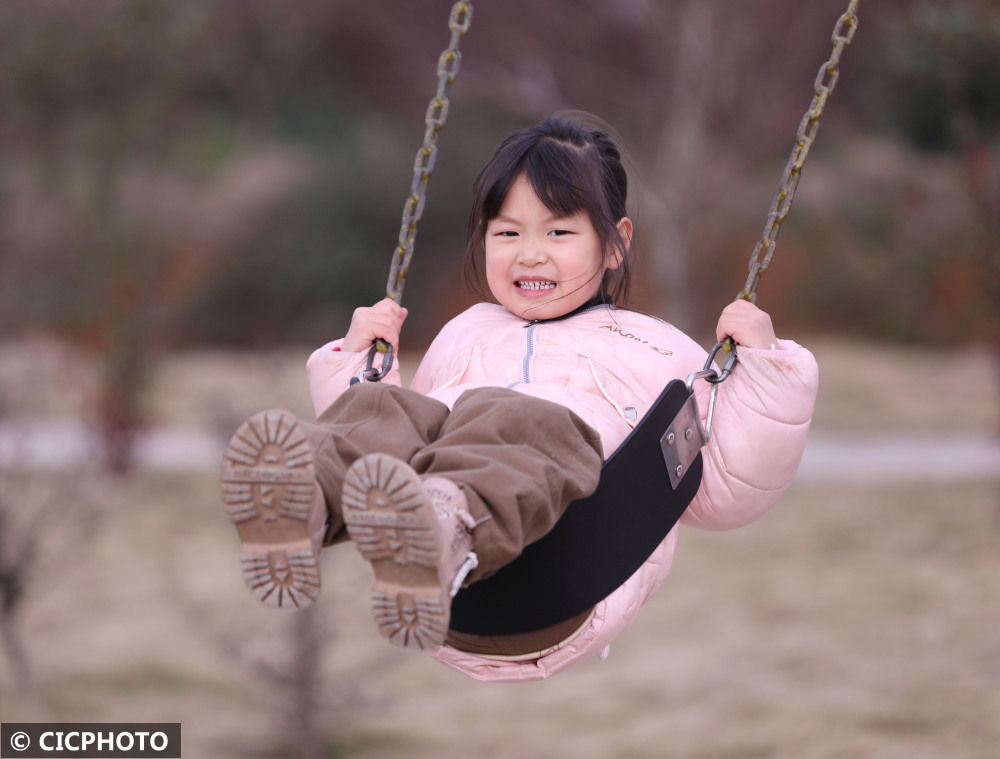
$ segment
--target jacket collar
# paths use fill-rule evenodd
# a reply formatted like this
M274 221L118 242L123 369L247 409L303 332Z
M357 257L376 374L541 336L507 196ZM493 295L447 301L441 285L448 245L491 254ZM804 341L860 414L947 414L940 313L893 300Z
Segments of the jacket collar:
M570 318L578 314L595 306L602 305L609 305L604 294L599 292L592 298L572 311L557 317L549 319L541 319L527 320L526 326L530 326L534 324L556 322Z

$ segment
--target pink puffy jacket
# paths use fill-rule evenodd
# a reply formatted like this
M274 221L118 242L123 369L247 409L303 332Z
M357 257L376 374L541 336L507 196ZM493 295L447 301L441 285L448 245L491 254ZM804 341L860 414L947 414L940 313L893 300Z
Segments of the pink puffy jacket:
M415 373L411 387L451 406L462 392L480 386L504 386L570 407L600 433L606 456L613 452L671 379L686 377L704 366L707 353L681 331L656 318L607 306L594 306L563 320L529 323L496 304L476 304L449 322L435 338ZM704 471L701 487L680 522L707 529L730 529L750 523L773 505L792 480L802 456L818 386L818 369L812 353L791 341L782 340L771 350L740 348L737 368L718 390L711 439L703 450ZM610 642L633 622L640 607L668 575L679 530L675 527L641 568L606 599L599 603L590 619L573 637L545 655L517 660L484 657L441 646L430 653L433 657L477 679L496 681L543 679L588 656L605 655ZM330 405L364 367L368 353L339 352L340 340L316 350L307 363L310 392L317 415ZM698 381L696 389L702 416L707 412L708 384ZM396 366L383 382L401 383Z

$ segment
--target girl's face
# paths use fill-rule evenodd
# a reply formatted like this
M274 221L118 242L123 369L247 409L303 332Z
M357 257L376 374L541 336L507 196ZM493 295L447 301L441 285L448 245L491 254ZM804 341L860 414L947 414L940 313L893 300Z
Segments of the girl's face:
M514 314L529 320L551 319L567 314L597 295L605 270L619 267L619 258L606 255L588 214L581 212L558 218L538 198L526 177L522 173L513 183L496 218L488 222L485 240L485 268L488 287L496 300ZM624 217L619 223L619 230L627 240L631 238L631 222Z

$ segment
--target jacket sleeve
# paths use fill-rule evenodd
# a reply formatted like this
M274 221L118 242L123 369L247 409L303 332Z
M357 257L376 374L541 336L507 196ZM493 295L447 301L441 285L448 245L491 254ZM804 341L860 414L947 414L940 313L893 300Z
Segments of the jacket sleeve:
M710 440L702 450L704 468L701 488L680 521L686 524L706 529L725 530L747 525L773 506L790 483L800 463L813 413L818 386L818 368L812 353L792 341L780 340L774 350L739 349L739 362L730 377L719 386L714 414ZM699 382L698 405L703 418L707 411L709 389Z
M313 352L307 361L306 368L310 395L316 415L320 415L345 391L350 387L350 381L366 368L369 349L362 352L342 351L343 338L325 345ZM401 382L397 354L393 358L393 366L381 382L399 386Z

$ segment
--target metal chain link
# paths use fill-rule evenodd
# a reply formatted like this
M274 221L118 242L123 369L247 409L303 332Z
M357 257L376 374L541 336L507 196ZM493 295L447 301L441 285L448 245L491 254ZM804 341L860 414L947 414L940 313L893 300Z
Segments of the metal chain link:
M422 144L416 155L410 195L404 205L398 242L393 254L392 264L386 287L387 296L398 303L401 301L406 276L410 266L418 224L421 218L426 200L426 189L429 178L434 169L438 152L437 137L447 118L450 104L448 95L452 84L457 76L461 60L459 45L461 39L470 27L472 15L472 3L460 0L453 5L449 18L450 42L439 58L437 69L438 84L436 93L429 103L425 118L426 129Z
M472 4L466 0L460 0L452 6L449 18L450 39L448 46L440 55L437 67L437 91L429 102L425 116L426 127L422 144L416 155L410 194L404 204L398 241L393 253L386 289L387 297L400 304L411 261L418 227L426 201L426 188L436 163L438 153L437 138L447 119L450 104L448 93L457 76L461 60L459 42L471 26ZM355 381L380 381L388 372L393 362L393 347L379 337L369 352L366 367ZM383 354L381 370L374 368L375 356L379 353Z
M839 62L843 50L851 41L858 27L857 8L860 0L850 0L849 6L843 15L839 18L832 34L833 48L830 58L821 66L814 82L814 96L798 127L796 142L786 165L776 194L771 205L761 239L756 245L750 258L748 276L743 290L737 297L752 302L756 302L756 290L762 275L771 262L780 228L791 206L803 165L818 130L820 117L828 99L839 77Z

